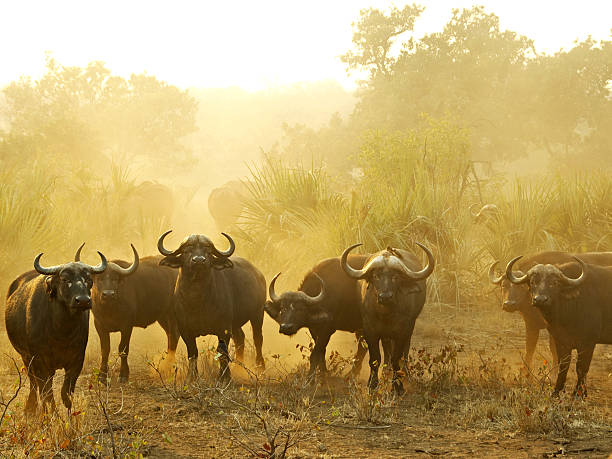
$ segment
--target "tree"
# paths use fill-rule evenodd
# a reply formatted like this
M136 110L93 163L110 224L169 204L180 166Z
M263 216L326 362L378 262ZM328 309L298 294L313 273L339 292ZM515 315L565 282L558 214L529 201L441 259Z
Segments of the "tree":
M141 154L157 159L176 159L187 152L180 139L196 130L195 117L198 103L186 92L146 75L132 75L128 80L112 75L102 62L92 62L86 68L61 66L52 57L47 57L46 73L38 82L26 77L10 84L3 90L9 129L0 134L0 152L4 158L17 159L23 157L48 156L58 160L81 161L94 164L103 156L110 157L118 155L131 156Z
M349 51L340 58L351 70L370 69L371 77L375 77L380 74L384 75L388 74L394 62L393 58L388 55L394 38L408 31L412 31L416 20L423 11L423 7L414 4L407 5L401 10L393 6L387 16L378 9L361 9L359 22L352 25L356 29L353 35L353 41L357 52Z

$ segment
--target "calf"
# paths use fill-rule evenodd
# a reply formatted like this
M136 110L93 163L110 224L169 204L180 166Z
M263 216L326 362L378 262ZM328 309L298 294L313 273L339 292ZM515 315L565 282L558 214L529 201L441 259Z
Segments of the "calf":
M22 357L30 382L30 391L26 404L26 412L35 412L37 404L37 391L42 400L44 409L49 404L54 410L55 406L52 390L52 380L57 369L65 369L65 376L61 391L62 402L70 410L72 406L71 398L79 375L82 369L89 330L89 310L91 306L90 292L92 285L92 275L103 273L107 266L107 259L99 252L101 264L95 267L78 262L72 262L46 268L40 265L41 252L34 260L36 273L43 274L32 277L30 272L26 273L11 284L5 310L6 329L10 342Z
M347 262L349 252L362 244L351 245L344 252L341 258L341 265L348 276L361 282L361 299L360 306L364 336L368 346L370 369L369 388L374 389L378 384L378 371L381 361L379 341L384 338L392 339L393 345L391 363L393 374L393 389L398 394L403 393L403 385L399 376L400 360L406 351L408 352L415 322L422 310L426 297L426 289L425 280L433 271L435 263L432 253L423 244L417 243L427 253L428 265L422 269L419 261L413 254L401 249L388 248L369 257L364 267L360 271L350 267Z
M167 334L168 363L174 362L179 335L178 328L172 307L173 296L177 275L177 271L169 267L159 266L162 256L151 256L140 259L136 250L132 244L134 260L131 264L122 260L113 260L109 262L106 271L95 278L92 289L94 324L100 340L101 354L100 379L106 381L108 370L108 361L110 350L110 332L121 332L121 337L118 350L121 361L119 383L126 383L129 378L128 358L131 334L134 327L144 328L157 321ZM81 246L75 259L79 262Z
M241 328L249 320L251 324L256 352L256 364L264 366L262 351L263 336L262 332L264 303L266 298L266 283L263 274L247 260L237 257L230 258L235 249L235 243L229 235L222 233L230 242L230 248L225 252L218 251L210 239L202 235L192 235L186 238L175 251L164 249L163 240L172 231L167 231L158 239L158 249L164 256L160 262L161 266L167 266L179 269L174 292L174 306L179 332L187 347L189 362L188 381L197 376L197 361L198 353L196 342L198 336L213 334L219 338L218 351L220 355L220 377L225 380L230 379L228 349L229 339L233 338L236 345L236 357L242 361L244 346L244 333Z
M529 289L532 306L540 311L547 323L547 328L555 341L559 360L559 370L553 394L557 395L564 387L573 349L577 350L576 372L578 376L574 394L586 396L586 377L596 343L612 344L612 267L603 267L595 265L587 265L583 260L573 257L577 262L565 263L557 265L545 264L538 264L529 269L524 275L512 271L513 265L522 257L518 256L509 262L506 269L506 276L514 285L526 284Z

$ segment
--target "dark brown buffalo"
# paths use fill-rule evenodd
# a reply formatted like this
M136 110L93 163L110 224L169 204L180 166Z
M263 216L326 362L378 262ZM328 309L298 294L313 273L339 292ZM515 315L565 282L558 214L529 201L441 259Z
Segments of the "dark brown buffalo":
M309 376L312 377L318 368L324 373L326 369L325 358L326 348L332 335L337 331L355 332L359 341L352 371L355 376L359 373L366 350L361 333L363 327L359 307L361 299L358 282L345 275L340 264L340 257L324 259L316 265L307 273L297 291L285 292L279 296L275 293L275 282L280 273L276 275L270 284L269 290L270 300L266 304L265 310L279 325L279 333L291 336L295 334L302 328L307 328L314 340L315 344L310 356L310 365ZM351 255L349 259L352 265L361 268L369 255Z
M378 371L381 361L379 342L383 338L391 339L393 344L391 363L393 374L393 390L399 394L403 392L403 385L399 376L400 360L409 349L416 320L423 308L426 297L426 289L425 280L433 271L435 263L432 253L423 244L417 243L427 253L428 263L423 269L415 255L402 249L388 248L370 256L362 269L351 268L347 262L349 252L362 244L357 244L347 248L341 258L341 265L347 275L353 279L361 281L361 299L360 306L364 336L368 346L370 370L369 388L376 388L378 384Z
M127 382L129 378L128 358L131 335L134 327L144 328L157 321L167 334L168 350L168 364L174 361L179 335L172 304L177 275L177 271L169 267L159 266L162 256L151 256L140 259L136 250L132 244L134 259L132 264L123 260L112 260L103 274L95 277L92 289L94 324L100 340L101 354L100 379L105 382L108 372L108 361L110 350L110 332L121 332L121 337L118 350L121 361L119 383ZM79 261L81 247L78 252L75 261Z
M526 337L526 344L525 365L529 371L532 371L533 357L539 336L540 330L546 328L546 322L539 310L532 307L528 286L512 284L505 275L495 276L495 268L499 262L494 262L489 271L490 282L501 286L502 298L502 310L509 312L519 311L525 323ZM612 252L590 252L577 254L557 251L546 251L522 258L516 265L518 269L517 275L522 275L537 264L556 264L570 262L574 260L573 256L578 256L588 263L598 265L612 265ZM554 340L549 333L549 344L553 360L553 368L557 368L558 361Z
M547 264L538 264L529 269L524 275L512 271L513 265L522 257L516 257L507 264L506 277L514 284L524 284L528 286L532 303L542 314L547 323L547 329L555 340L559 361L559 369L554 391L555 396L564 388L573 348L577 350L577 359L576 363L577 383L573 394L586 396L586 378L596 343L612 344L612 267L605 267L587 264L579 258L575 258L576 262L565 263L557 265Z
M179 269L174 296L174 307L180 334L187 347L189 362L188 378L192 379L197 376L197 362L198 352L196 344L196 337L212 334L219 338L218 350L220 357L220 377L226 380L230 379L228 346L230 337L235 341L237 359L242 361L245 335L241 327L250 320L256 352L256 363L263 367L262 342L263 309L266 297L266 283L263 274L247 260L237 257L230 258L236 247L231 237L223 233L230 243L230 248L225 252L219 251L210 239L202 235L192 235L186 238L175 251L164 249L163 240L172 231L167 231L158 239L158 249L164 256L160 265Z
M79 375L82 369L89 330L89 311L91 304L92 275L99 274L106 270L107 262L105 256L98 252L102 260L100 265L93 267L77 261L50 267L42 267L39 263L42 253L38 255L34 261L35 271L40 275L32 276L31 271L19 277L11 284L5 310L6 330L10 341L22 358L30 380L30 391L26 405L26 412L35 412L37 404L37 391L45 406L50 405L54 410L55 404L52 391L52 380L57 369L65 369L65 376L61 391L62 401L69 410L72 405L71 398Z

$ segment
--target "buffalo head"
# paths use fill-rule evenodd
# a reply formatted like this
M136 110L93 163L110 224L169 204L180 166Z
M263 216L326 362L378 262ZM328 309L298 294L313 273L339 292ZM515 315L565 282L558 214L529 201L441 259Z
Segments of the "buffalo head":
M110 261L107 268L104 272L95 278L94 287L94 295L101 300L102 303L112 302L118 298L121 290L121 286L125 278L136 272L139 265L139 256L134 246L131 244L132 252L133 250L134 259L131 265L127 267L123 267L118 264ZM79 263L81 251L84 245L83 243L77 251L75 255L75 261Z
M224 252L218 250L210 239L203 235L191 235L184 239L177 249L173 251L167 250L163 244L163 239L173 230L170 230L161 235L158 241L158 250L164 257L159 264L163 266L168 266L174 268L181 268L184 273L196 275L200 273L206 273L212 268L221 269L231 267L232 264L229 258L234 252L235 248L235 244L232 238L225 233L221 233L228 239L230 245L229 249Z
M491 266L489 270L489 280L494 284L501 286L502 302L502 309L507 312L514 312L519 310L526 305L529 306L531 303L531 297L527 286L514 284L507 279L505 273L499 276L496 275L495 269L498 264L497 260ZM516 275L523 276L522 271L515 271Z
M321 285L321 291L317 296L312 297L301 291L295 291L285 292L279 296L275 292L275 282L281 273L278 273L272 280L269 287L269 292L270 300L265 303L265 310L275 321L279 323L279 332L286 335L295 335L301 328L313 326L321 322L328 321L330 317L327 311L320 306L326 296L326 288L325 283L322 278L313 272L312 274L318 279Z
M73 312L90 309L91 307L91 297L90 293L92 286L92 275L103 273L107 267L107 261L105 257L102 253L98 252L102 262L97 266L91 266L81 262L71 262L60 265L48 267L44 267L39 263L43 253L39 254L34 261L34 267L37 272L46 276L45 281L46 290L50 297L55 298L62 304L67 306Z
M560 297L568 294L583 283L585 279L585 263L580 259L573 257L578 263L569 263L563 265L563 270L557 266L549 264L537 264L524 274L511 271L513 266L521 257L520 255L509 262L506 269L506 276L510 282L517 285L524 284L528 285L531 297L532 304L537 307L545 308L555 303ZM570 277L563 271L579 273L577 277Z
M424 280L433 272L435 261L432 253L427 247L417 242L418 246L424 250L428 259L428 263L426 267L418 271L411 270L405 263L399 251L390 247L372 256L361 270L354 269L348 265L347 260L350 251L362 244L356 244L347 248L341 256L341 265L346 274L355 279L367 281L370 287L375 290L377 299L380 304L387 305L395 304L395 300L400 290L409 293L418 292L422 289L418 282Z

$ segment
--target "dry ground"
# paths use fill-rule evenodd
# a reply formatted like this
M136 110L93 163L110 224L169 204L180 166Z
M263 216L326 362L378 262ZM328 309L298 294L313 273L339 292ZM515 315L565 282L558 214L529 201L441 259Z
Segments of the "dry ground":
M288 441L287 457L537 457L608 457L612 451L612 346L597 346L589 376L589 397L579 402L566 395L559 400L551 399L546 379L547 337L543 331L538 350L536 378L524 378L519 371L524 340L523 325L519 315L503 313L493 306L468 309L429 304L419 319L412 344L413 353L405 383L408 392L398 400L390 395L387 386L370 396L363 386L367 373L365 364L356 386L344 376L356 342L351 334L339 333L333 338L327 355L332 374L313 387L303 379L309 338L304 332L293 338L278 335L276 326L266 318L264 344L268 370L255 374L233 364L234 382L227 388L216 386L209 340L198 341L204 355L200 363L202 378L197 384L186 387L181 385L184 355L179 355L177 380L170 374L161 379L154 368L163 354L165 336L157 325L133 333L130 384L120 386L114 377L109 387L97 385L95 375L99 349L97 336L92 332L85 367L77 388L74 413L68 414L62 406L51 419L27 420L22 415L27 385L8 409L1 429L0 446L1 456L112 456L114 443L116 456L185 457L267 457L275 447L278 456ZM0 386L4 402L12 395L17 378L9 357L14 354L2 331L5 356L1 368ZM572 389L575 379L573 364L567 386ZM265 436L264 421L271 435ZM55 383L57 400L60 382Z

